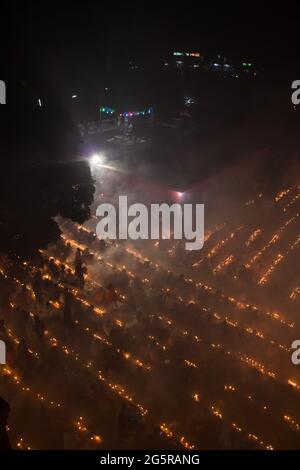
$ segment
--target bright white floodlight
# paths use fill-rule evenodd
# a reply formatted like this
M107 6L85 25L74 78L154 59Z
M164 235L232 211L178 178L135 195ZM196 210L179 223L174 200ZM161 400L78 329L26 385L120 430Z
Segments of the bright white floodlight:
M183 194L182 192L177 192L178 197L180 198L184 195Z
M104 163L104 156L101 154L96 153L92 155L90 159L90 163L95 166L99 166Z

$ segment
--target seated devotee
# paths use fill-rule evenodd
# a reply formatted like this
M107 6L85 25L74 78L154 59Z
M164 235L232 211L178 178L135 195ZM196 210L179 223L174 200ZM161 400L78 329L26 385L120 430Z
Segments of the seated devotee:
M4 318L9 315L11 309L10 300L10 292L8 283L5 278L1 275L0 278L0 316Z
M78 248L77 247L75 258L75 267L78 263L79 264L81 265L82 261L81 250Z
M0 451L5 450L11 450L11 447L7 433L7 422L10 410L10 407L8 403L1 396L0 399Z
M44 320L37 315L34 315L34 324L33 328L37 338L40 343L43 343L45 331L45 324Z
M116 304L118 300L118 296L112 283L109 283L106 288L105 296L105 300L108 305L112 305L112 306L116 305Z

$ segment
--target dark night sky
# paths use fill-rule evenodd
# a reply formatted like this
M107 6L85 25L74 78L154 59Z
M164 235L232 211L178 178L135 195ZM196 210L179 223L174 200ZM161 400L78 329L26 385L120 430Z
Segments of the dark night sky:
M94 100L97 93L108 85L124 95L129 95L130 78L123 78L122 71L129 60L135 60L140 64L162 63L173 50L198 50L205 56L224 54L228 60L247 60L256 64L260 70L268 73L268 83L277 79L280 74L289 74L283 86L297 78L300 65L297 38L299 27L299 15L295 9L260 2L257 7L253 2L233 7L226 2L156 2L104 2L87 0L83 2L42 2L27 0L21 3L13 0L10 4L12 16L9 24L11 41L8 46L10 75L15 80L28 82L32 88L34 96L44 96L49 92L61 99L75 92L90 94L90 100ZM153 88L152 79L146 75L142 78L145 89Z
M83 69L97 68L97 63L103 67L112 67L120 61L141 56L153 59L175 49L190 49L199 50L204 53L224 53L232 57L248 58L266 66L273 65L274 61L285 60L293 66L298 60L297 41L299 16L295 10L262 3L257 7L250 3L243 3L238 7L229 7L227 2L220 6L206 2L161 2L160 7L151 2L105 2L90 1L66 3L25 1L21 6L15 7L15 30L22 53L26 47L25 55L30 63L35 62L37 66L48 67L47 73L55 72L58 76L67 78L75 73L84 74Z
M292 55L289 48L297 44L297 26L299 19L295 10L283 9L273 4L271 8L263 4L259 7L244 4L238 7L230 8L227 3L220 6L206 6L205 2L190 2L162 2L163 6L155 7L154 2L121 2L110 2L110 8L105 8L103 2L87 1L81 3L71 2L68 8L59 3L55 9L55 2L48 3L46 7L42 2L32 3L31 10L34 24L32 28L38 32L37 38L42 38L50 49L60 46L64 50L75 53L74 47L96 46L98 52L115 49L121 50L159 51L163 48L186 47L205 49L224 47L234 53L249 53L257 57L273 53L287 56Z

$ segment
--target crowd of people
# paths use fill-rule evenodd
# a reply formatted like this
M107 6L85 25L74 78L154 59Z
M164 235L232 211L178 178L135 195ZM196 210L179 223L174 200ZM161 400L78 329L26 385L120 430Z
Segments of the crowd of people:
M2 256L0 282L0 337L7 347L7 363L0 378L4 398L10 402L9 434L13 447L24 447L25 440L31 448L93 449L102 445L106 448L197 448L201 449L262 448L290 448L297 443L297 432L281 417L298 415L298 390L290 386L289 341L293 339L294 329L272 317L266 308L249 301L258 285L254 271L241 262L219 268L215 247L225 248L231 228L217 229L211 236L199 263L193 254L185 252L182 243L173 241L149 242L143 251L142 245L99 240L94 234L93 220L84 227L67 220L60 220L62 235L58 243L40 251L33 260L21 262ZM1 402L1 447L10 447L6 432L9 405L3 398Z

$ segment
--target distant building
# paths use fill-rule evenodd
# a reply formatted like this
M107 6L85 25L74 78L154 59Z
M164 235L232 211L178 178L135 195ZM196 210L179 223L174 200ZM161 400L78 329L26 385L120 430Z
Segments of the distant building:
M190 52L174 51L172 57L170 61L171 64L175 65L176 68L183 69L191 69L200 68L200 67L203 62L204 58L200 52Z
M240 63L235 61L230 60L225 56L220 54L216 56L218 57L212 59L206 66L207 70L216 73L221 77L229 77L238 78L242 76L256 76L257 72L255 68L253 63L249 62L244 62Z
M163 63L163 68L176 70L183 73L189 71L200 71L211 72L222 78L238 78L242 76L256 76L257 72L252 62L246 62L238 63L229 59L225 56L221 54L214 56L205 56L199 52L174 51Z

